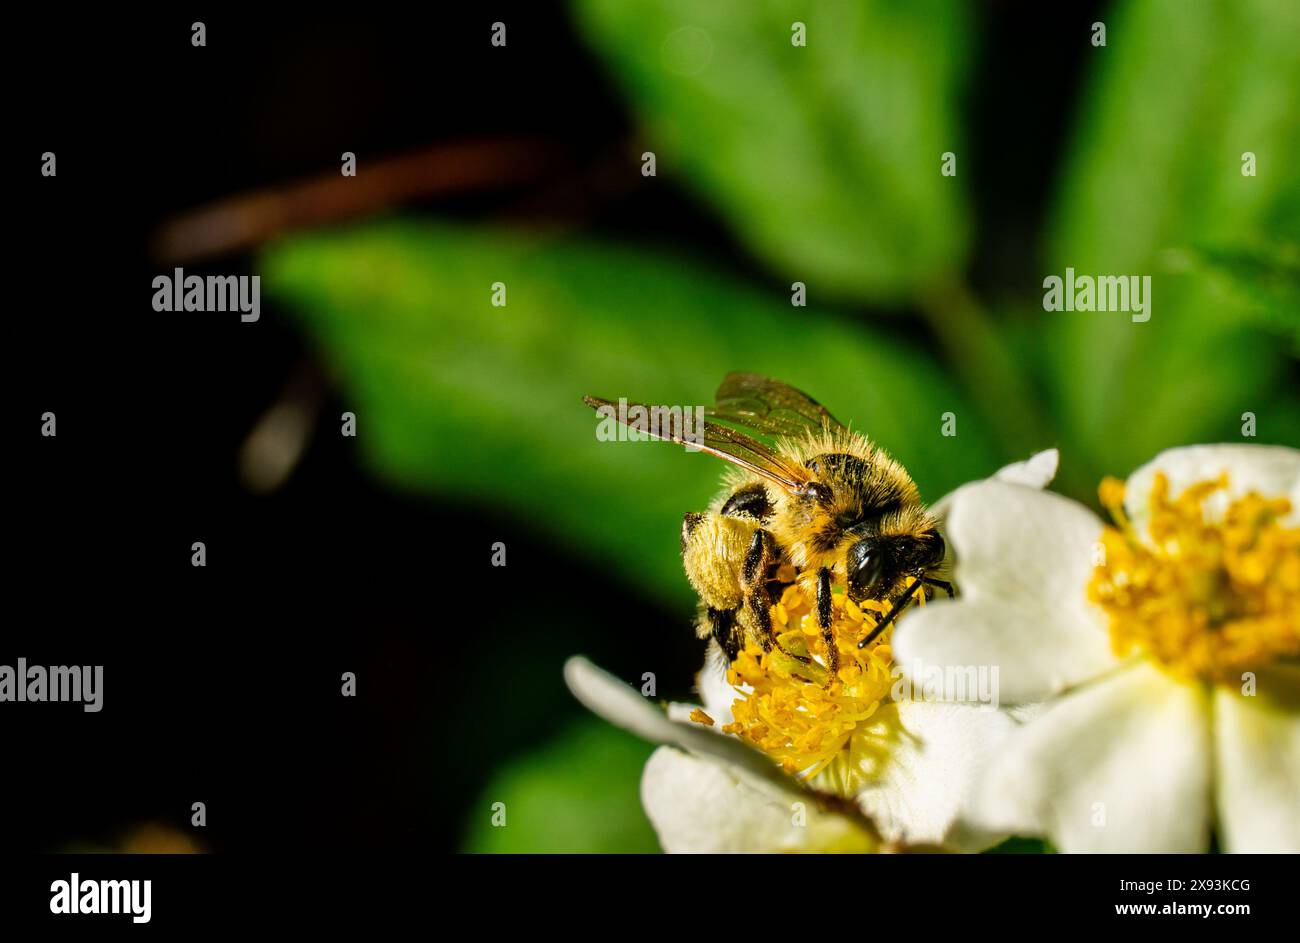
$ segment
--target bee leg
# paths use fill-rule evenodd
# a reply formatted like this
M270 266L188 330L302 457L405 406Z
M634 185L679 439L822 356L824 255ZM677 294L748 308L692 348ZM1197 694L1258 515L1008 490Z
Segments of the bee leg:
M952 583L948 581L927 577L923 577L922 580L926 585L935 587L941 589L951 598L955 598L955 591Z
M756 633L764 645L764 650L769 652L773 646L783 654L801 663L808 664L813 660L808 656L800 655L790 651L779 641L771 618L772 598L765 585L759 585L750 592L746 599Z
M770 560L773 555L772 538L764 529L758 528L754 532L741 568L741 585L746 595L746 604L750 608L759 641L765 651L770 651L775 640L770 614L771 603L763 581Z
M757 528L753 534L742 565L741 576L742 587L748 588L759 584L774 554L773 542L769 533L761 528Z
M754 632L765 651L770 651L773 646L784 651L777 640L771 617L771 600L764 586L755 587L747 594L745 604L748 608Z
M809 663L812 659L790 652L778 641L771 617L772 600L766 585L766 575L776 555L773 540L768 532L760 528L755 531L742 566L741 582L746 591L746 601L752 621L752 626L765 652L775 647L784 654L800 662Z
M825 644L828 674L827 687L837 675L839 664L839 657L832 630L832 602L830 570L823 566L818 572L816 592L816 608L818 623Z
M711 628L711 635L720 647L729 663L734 662L739 652L741 642L740 633L735 610L720 610L709 607L706 611L706 618Z
M924 586L923 581L918 579L896 599L888 613L884 617L858 645L859 649L864 648L877 638L885 629L889 627L900 613L911 601L917 590Z

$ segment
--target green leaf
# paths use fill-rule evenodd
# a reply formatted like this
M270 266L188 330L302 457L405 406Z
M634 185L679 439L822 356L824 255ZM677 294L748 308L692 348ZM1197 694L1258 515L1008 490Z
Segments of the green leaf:
M894 301L911 297L920 288L959 269L965 259L970 228L960 178L940 175L942 153L962 151L956 103L966 64L965 45L972 29L966 4L945 0L875 0L830 4L793 4L779 0L748 0L744 3L701 3L694 0L579 0L574 9L594 51L608 62L625 87L648 132L660 174L677 173L732 224L749 248L791 278L806 282L814 298L835 295ZM806 24L806 47L792 45L794 21Z
M1288 241L1279 236L1253 245L1211 246L1193 247L1186 252L1188 264L1208 276L1207 282L1234 307L1238 307L1262 329L1290 338L1292 354L1300 355L1300 241Z
M486 853L658 853L658 841L639 803L639 784L642 769L654 747L593 717L583 718L536 752L514 760L491 779L468 815L469 828L463 844L463 851ZM504 826L492 824L497 802L504 804Z
M1300 5L1284 0L1224 0L1190 4L1174 0L1115 5L1106 18L1108 46L1088 50L1095 64L1074 154L1064 179L1046 274L1064 275L1067 265L1083 275L1152 275L1150 321L1135 324L1127 313L1043 312L1052 346L1057 407L1083 452L1062 467L1086 465L1090 475L1126 472L1165 446L1234 437L1242 410L1260 410L1283 382L1284 349L1254 323L1243 303L1215 291L1207 274L1172 264L1181 249L1192 245L1249 243L1280 222L1295 205L1300 129L1295 90L1300 84ZM1257 176L1242 176L1244 152L1256 154Z
M269 249L260 269L267 294L291 305L341 382L343 400L357 415L359 444L379 474L403 487L503 508L645 590L685 603L690 593L676 552L683 513L705 508L718 486L722 463L665 443L597 441L597 416L580 401L584 393L669 405L708 405L723 374L740 369L764 372L805 389L845 421L866 431L912 471L927 500L997 467L988 435L931 358L908 340L844 323L812 308L792 308L784 293L774 299L681 258L598 243L395 221L363 229L302 236ZM949 410L959 416L957 437L940 436L941 415ZM491 305L492 284L506 283L506 307ZM483 536L480 549L486 566L491 541Z

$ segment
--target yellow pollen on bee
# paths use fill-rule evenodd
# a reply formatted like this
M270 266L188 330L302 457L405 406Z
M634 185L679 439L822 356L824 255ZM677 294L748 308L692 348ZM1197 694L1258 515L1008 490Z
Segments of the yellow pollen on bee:
M1292 508L1286 497L1268 498L1254 492L1227 501L1228 475L1192 485L1173 499L1166 476L1157 472L1150 495L1147 534L1138 535L1123 511L1124 485L1112 478L1103 482L1098 492L1117 523L1104 529L1101 540L1104 555L1087 586L1088 597L1107 613L1113 650L1117 655L1146 654L1176 678L1238 684L1243 673L1265 667L1278 659L1300 656L1300 528L1282 524Z
M834 678L827 679L825 642L817 620L814 595L795 584L786 588L774 609L786 613L785 631L778 630L778 646L767 652L748 642L728 670L728 681L739 690L732 706L734 722L723 727L724 732L735 734L764 750L787 771L811 780L839 757L848 755L850 740L889 698L892 684L889 628L867 649L859 649L857 644L876 624L876 619L863 609L874 608L869 601L860 605L839 594L832 596L832 631L839 655L839 670Z

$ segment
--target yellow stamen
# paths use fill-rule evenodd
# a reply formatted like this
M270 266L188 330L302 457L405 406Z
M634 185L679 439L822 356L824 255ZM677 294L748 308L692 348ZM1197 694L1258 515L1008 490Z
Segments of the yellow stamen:
M838 759L856 768L866 762L864 746L853 742L882 704L890 698L891 677L890 627L867 649L859 649L857 644L876 624L874 600L856 604L839 593L832 597L832 631L839 654L839 669L835 678L827 678L825 643L818 625L813 594L795 584L787 587L775 609L784 613L786 620L778 630L779 647L766 652L752 643L746 645L728 671L728 681L740 690L731 710L735 721L722 729L750 741L776 759L788 772L812 779ZM852 777L847 768L831 771L837 785Z
M698 724L710 727L714 726L715 722L706 712L699 708L694 708L690 715L690 720Z
M1124 486L1110 478L1100 488L1101 501L1111 512L1118 526L1105 528L1102 537L1104 559L1094 570L1087 595L1108 614L1113 650L1120 656L1143 652L1176 677L1239 684L1243 672L1257 670L1280 658L1300 656L1300 527L1283 526L1282 520L1292 511L1288 498L1267 498L1253 492L1227 502L1227 475L1193 485L1171 500L1167 477L1157 472L1149 499L1148 534L1139 536L1123 512Z

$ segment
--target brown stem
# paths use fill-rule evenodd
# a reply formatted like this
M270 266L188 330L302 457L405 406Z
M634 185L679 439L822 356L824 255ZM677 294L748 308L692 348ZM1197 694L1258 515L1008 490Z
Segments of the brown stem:
M422 149L408 154L368 162L361 155L356 177L344 177L336 170L299 183L260 190L227 199L190 211L163 224L155 235L152 248L154 257L161 263L192 262L220 254L249 249L285 232L341 222L378 212L415 199L509 186L536 180L560 165L561 149L540 140L503 138L468 141Z

